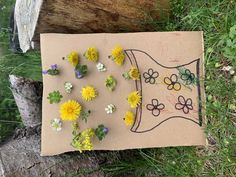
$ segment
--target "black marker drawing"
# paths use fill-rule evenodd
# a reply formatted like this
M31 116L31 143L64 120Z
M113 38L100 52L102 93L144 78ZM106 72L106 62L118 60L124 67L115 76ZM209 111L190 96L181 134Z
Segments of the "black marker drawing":
M157 117L158 116L160 115L160 111L164 109L165 107L165 105L161 103L159 103L158 99L152 99L151 104L147 104L146 106L147 110L151 111L153 116Z
M168 91L169 90L173 90L174 89L175 91L179 91L181 88L181 84L178 82L178 78L176 74L172 74L170 77L166 77L164 78L164 82L167 86Z
M184 83L184 84L188 85L195 84L195 74L190 71L189 69L181 68L179 70L180 77L182 81L183 79Z
M193 110L192 101L192 99L190 98L185 99L181 94L178 98L178 103L175 104L175 108L178 110L183 110L184 113L187 114L189 113L189 110Z
M135 116L135 120L133 125L130 130L135 133L144 133L149 132L166 122L173 119L180 119L189 121L201 127L203 122L202 113L201 97L200 78L200 60L199 58L191 61L191 62L176 66L166 66L161 64L151 56L147 53L141 50L135 49L126 49L125 53L131 65L136 66L141 74L143 71L144 83L148 83L152 84L157 78L157 74L151 75L155 72L155 68L149 68L149 72L146 70L141 71L136 57L137 54L138 59L148 59L152 61L159 66L164 68L172 72L177 69L182 68L189 65L196 65L195 71L197 76L194 76L196 81L197 91L198 97L197 101L199 106L195 109L198 109L198 118L192 116L188 114L189 110L193 110L193 101L186 99L184 104L179 105L179 103L184 103L181 97L178 103L174 102L174 105L170 105L178 110L182 107L182 114L177 115L177 112L175 116L166 117L163 121L163 117L160 119L162 115L159 111L167 108L166 107L169 103L166 104L164 100L161 104L160 107L156 107L159 103L156 98L150 98L153 100L152 103L153 106L149 105L149 103L146 104L146 109L153 112L153 119L157 120L161 120L149 127L142 129L139 128L142 127L142 119L146 119L148 117L142 117L143 111L142 112L143 106L143 86L142 88L143 81L141 76L139 80L135 81L135 86L137 91L139 91L142 97L141 103L136 109ZM178 77L174 72L170 77L166 77L166 79L164 79L164 83L167 85L167 89L172 90L177 90L177 91L181 89L181 85L178 81ZM148 75L152 76L149 81ZM183 116L183 111L186 116ZM147 74L144 75L145 71ZM160 73L158 73L159 78ZM155 118L158 116L158 119ZM187 74L189 74L187 70ZM158 85L157 90L158 92Z
M155 84L156 83L156 79L159 75L160 74L156 71L155 71L151 68L149 68L148 71L143 73L143 77L145 78L145 83Z

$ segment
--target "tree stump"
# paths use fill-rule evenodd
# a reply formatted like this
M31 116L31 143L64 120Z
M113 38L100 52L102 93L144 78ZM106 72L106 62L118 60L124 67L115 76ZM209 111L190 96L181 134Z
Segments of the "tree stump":
M124 32L150 31L154 30L153 26L147 24L152 21L157 21L169 15L169 0L135 0L137 1L129 0L117 0L113 1L109 0L91 0L87 1L81 0L74 1L62 0L20 0L16 0L14 17L17 29L18 35L20 46L23 52L25 52L32 48L37 48L39 45L39 33L79 33Z
M10 77L11 89L14 95L22 117L23 123L25 124L25 128L17 129L13 137L0 146L0 177L22 177L51 176L53 177L63 175L70 172L81 172L81 176L88 176L95 177L104 176L104 175L100 168L100 164L108 164L114 162L120 156L120 152L94 151L90 152L86 152L82 154L78 152L73 152L50 157L40 157L41 131L41 110L42 88L42 83L12 75ZM24 104L28 109L22 109ZM34 111L36 107L39 107Z

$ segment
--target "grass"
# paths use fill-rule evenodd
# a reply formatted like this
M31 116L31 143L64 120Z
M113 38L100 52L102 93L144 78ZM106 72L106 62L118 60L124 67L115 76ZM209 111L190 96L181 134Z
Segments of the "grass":
M205 59L206 77L205 82L207 98L206 110L207 116L207 127L205 131L209 141L209 146L205 148L195 147L185 147L165 148L138 150L132 150L132 157L124 157L112 164L102 166L101 168L107 176L133 176L137 177L150 176L173 176L188 177L192 176L196 177L209 176L230 177L236 176L236 99L236 74L232 75L228 72L221 69L225 66L231 66L236 70L236 4L235 0L200 0L196 1L172 0L172 15L167 19L161 21L149 20L146 23L155 27L156 31L168 31L177 30L190 31L203 30L205 43ZM18 74L40 80L40 64L39 53L30 53L23 55L13 54L5 48L5 56L0 58L1 77L0 90L0 110L1 116L0 123L0 138L6 137L6 132L9 134L16 124L1 122L1 120L20 121L12 96L8 87L7 76L10 73ZM80 176L90 169L78 173L68 174L68 176ZM6 42L7 36L1 35L1 38ZM0 34L7 34L7 30L2 30ZM7 113L8 109L13 109L9 116ZM4 14L10 11L6 7ZM5 6L9 6L13 1ZM9 131L1 131L7 129Z
M12 134L13 130L18 126L22 126L20 116L11 92L9 88L8 75L10 74L14 74L31 78L38 80L41 80L41 68L40 57L39 52L30 52L26 54L13 54L9 48L9 26L8 28L10 14L14 0L8 0L6 1L0 0L0 12L1 16L0 21L0 63L0 72L1 70L0 79L0 142L4 141L8 137Z

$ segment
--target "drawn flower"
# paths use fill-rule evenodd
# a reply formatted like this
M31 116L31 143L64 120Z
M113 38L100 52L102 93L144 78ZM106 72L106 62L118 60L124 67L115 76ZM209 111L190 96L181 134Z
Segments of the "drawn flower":
M79 54L77 52L73 51L68 55L67 59L68 58L69 63L73 65L75 67L79 62Z
M131 92L128 96L128 102L131 107L131 108L135 108L140 105L141 101L141 96L139 92L137 91L133 91L135 92Z
M61 119L67 121L74 121L78 119L80 115L81 111L81 106L78 102L73 100L70 100L64 103L60 106L60 111Z
M116 46L113 50L112 48L112 52L111 57L112 59L116 64L121 66L121 64L122 66L125 59L125 56L123 48L119 46Z
M59 103L63 97L59 91L54 91L50 93L49 92L47 99L49 100L50 104L57 103Z
M189 69L185 69L185 67L183 70L179 70L180 72L180 77L184 82L185 80L185 84L188 85L193 84L195 81L195 77L194 73L192 73Z
M51 121L51 126L54 131L61 131L62 129L62 123L60 119L56 118L52 120Z
M183 96L179 96L178 99L178 103L175 104L175 108L178 110L181 110L182 109L185 114L188 114L189 112L189 110L193 110L192 101L192 100L193 99L189 98L186 100Z
M115 105L111 104L107 105L107 107L105 109L106 113L108 114L112 114L116 109Z
M152 71L154 70L151 68L149 69L148 70L148 71L143 73L143 77L145 78L145 83L155 84L156 80L156 79L159 75L160 74L156 71Z
M82 96L83 100L87 101L91 101L92 100L97 96L97 92L95 88L91 86L85 86L87 87L83 87L81 91Z
M140 74L138 68L137 68L133 66L129 69L129 71L122 74L122 76L126 79L139 80L140 78Z
M117 82L115 78L111 75L110 75L106 78L105 82L105 86L111 91L113 91L115 88L117 84Z
M129 111L127 111L124 118L124 122L126 125L127 126L132 126L134 122L135 116L133 112Z
M173 90L178 91L181 89L181 85L178 81L178 78L176 74L172 74L170 77L169 79L169 77L165 77L164 79L164 83L168 85L167 88L169 90L175 89Z
M65 81L64 86L66 93L71 93L73 86L70 82L66 82Z
M149 111L152 111L152 115L157 117L158 116L159 116L161 109L162 111L165 107L165 105L161 103L158 103L160 102L156 99L152 99L152 103L151 104L147 104L146 107Z
M101 72L105 72L106 70L106 68L104 64L100 63L99 62L96 66L98 71Z
M98 61L99 53L98 55L98 50L97 49L93 47L89 47L84 54L85 58L90 61L97 62Z

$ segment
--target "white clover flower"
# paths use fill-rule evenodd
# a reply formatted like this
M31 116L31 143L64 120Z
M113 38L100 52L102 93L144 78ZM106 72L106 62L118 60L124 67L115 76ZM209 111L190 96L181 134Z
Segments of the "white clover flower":
M99 62L96 66L98 71L101 72L105 72L106 70L106 68L104 64L100 63Z
M51 126L54 131L61 131L62 129L62 123L60 119L56 118L53 118L55 119L51 120Z
M107 105L107 107L105 109L106 113L108 114L112 114L116 109L116 107L112 104L111 104Z
M64 83L65 90L67 93L71 93L73 86L71 83L67 82Z
M224 66L222 69L222 71L227 71L228 72L232 75L234 75L235 72L232 66Z

